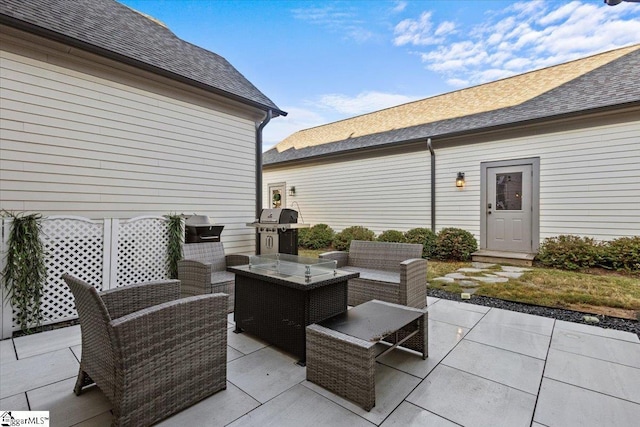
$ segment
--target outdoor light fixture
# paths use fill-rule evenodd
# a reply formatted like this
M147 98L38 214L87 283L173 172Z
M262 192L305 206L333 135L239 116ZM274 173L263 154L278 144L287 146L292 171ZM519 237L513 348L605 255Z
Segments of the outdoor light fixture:
M465 183L465 174L462 172L458 172L456 180L456 187L460 188L464 187Z
M295 186L291 186L289 189L289 196L295 196L296 192Z

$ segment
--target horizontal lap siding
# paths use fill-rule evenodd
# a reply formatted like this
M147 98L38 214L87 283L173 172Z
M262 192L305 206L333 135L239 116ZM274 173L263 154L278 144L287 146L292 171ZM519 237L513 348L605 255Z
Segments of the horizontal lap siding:
M429 199L429 156L424 152L415 152L354 160L294 167L286 169L266 169L264 175L265 195L269 183L286 182L288 187L296 186L296 196L287 196L286 200L287 206L300 211L305 222L311 224L326 223L336 230L356 225L366 226L378 234L385 230L394 229L403 231L416 227L429 227L430 222Z
M72 61L65 67L61 57L55 59L57 65L2 50L0 138L2 143L0 152L2 209L16 211L39 212L46 215L63 214L100 218L106 217L125 218L148 214L197 213L208 215L216 222L225 225L223 240L229 248L245 251L253 250L254 234L244 225L253 219L255 206L255 126L252 119L225 112L223 108L207 108L201 96L192 104L188 100L197 96L164 86L153 92L141 89L120 79L116 82L78 71Z

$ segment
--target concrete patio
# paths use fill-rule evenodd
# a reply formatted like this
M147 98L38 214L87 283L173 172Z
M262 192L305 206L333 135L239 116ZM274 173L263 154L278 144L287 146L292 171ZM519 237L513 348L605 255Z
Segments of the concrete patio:
M408 351L396 350L383 357L377 365L376 405L370 413L305 380L305 368L296 365L293 357L249 335L233 333L233 315L229 317L227 389L218 393L164 421L159 425L244 426L401 426L418 425L441 426L612 426L636 426L640 417L640 340L633 334L475 305L429 298L429 357L426 361ZM1 341L0 406L2 410L49 410L52 426L110 426L110 404L98 388L94 388L77 398L72 391L78 369L81 350L79 325Z

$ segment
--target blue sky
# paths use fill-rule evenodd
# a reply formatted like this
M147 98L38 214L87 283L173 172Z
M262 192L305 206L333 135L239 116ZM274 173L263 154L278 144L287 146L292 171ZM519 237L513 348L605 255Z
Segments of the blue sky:
M118 0L129 6L162 21L179 37L224 57L282 109L289 113L288 117L274 119L264 130L265 150L295 131L530 71L608 50L640 42L640 3L625 3L612 7L605 5L602 0L547 0L519 1L486 0L410 1L359 0L341 1L252 0Z

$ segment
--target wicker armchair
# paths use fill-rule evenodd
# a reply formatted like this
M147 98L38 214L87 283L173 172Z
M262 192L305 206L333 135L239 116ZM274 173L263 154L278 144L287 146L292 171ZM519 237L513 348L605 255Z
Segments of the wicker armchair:
M101 389L113 405L113 426L145 426L153 424L181 410L226 387L227 335L227 295L221 294L197 296L180 300L180 281L174 280L133 285L98 293L94 287L68 274L63 277L73 294L81 325L82 339L82 352L80 368L74 391L78 396L84 387L94 383Z
M422 244L378 242L353 240L350 245L349 252L339 251L323 253L319 257L325 259L332 259L337 261L337 267L346 271L359 272L361 277L354 279L350 279L348 283L348 305L355 306L374 299L422 309L426 306L427 272L427 260L422 258Z
M228 271L226 267L249 264L249 257L245 255L233 254L225 255L223 243L219 242L184 244L183 249L183 260L178 262L178 278L182 283L182 297L211 293L225 293L229 295L228 308L228 313L233 312L235 295L235 274Z

